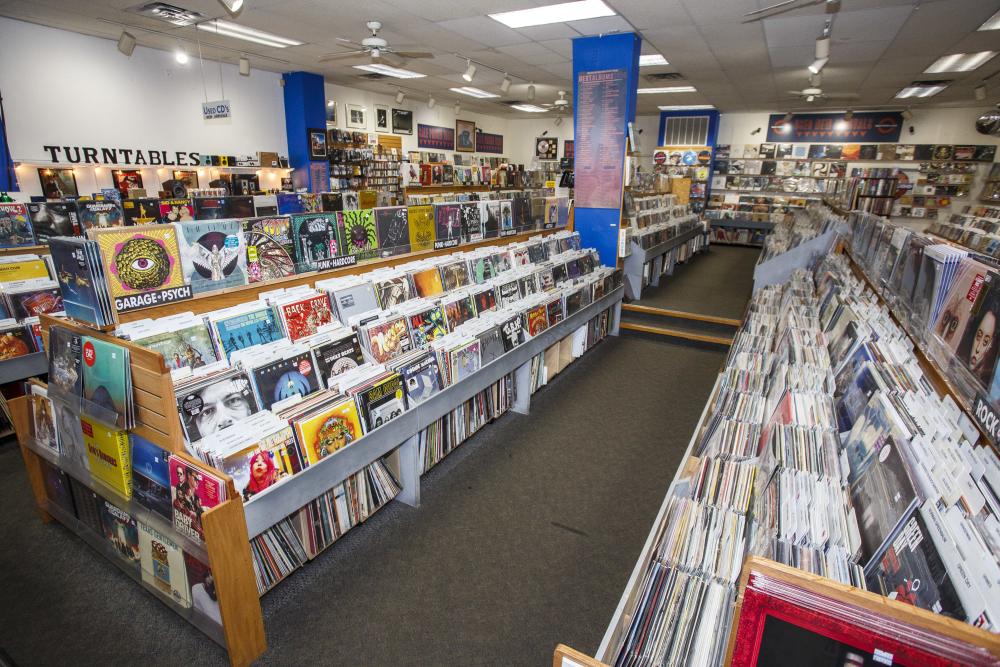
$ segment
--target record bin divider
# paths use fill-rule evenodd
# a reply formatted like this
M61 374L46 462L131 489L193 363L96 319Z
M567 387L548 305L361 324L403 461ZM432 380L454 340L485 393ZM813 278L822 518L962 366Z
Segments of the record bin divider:
M614 662L622 638L632 620L632 615L638 601L643 577L653 557L653 551L664 527L665 514L671 497L678 494L688 482L686 475L690 467L696 445L706 424L708 413L719 391L722 376L720 373L706 403L682 460L665 496L652 527L609 625L596 653L596 659L610 664Z
M552 667L609 667L603 662L601 662L579 651L560 643L556 647L554 651L553 658Z
M728 637L725 665L729 665L732 660L745 591L751 572L794 585L815 594L821 595L913 626L921 630L949 637L954 640L985 648L1000 661L1000 636L962 621L880 595L871 591L867 591L759 556L749 556L745 559L737 587L737 596Z
M222 620L222 637L233 667L249 666L267 648L262 613L251 558L242 501L230 477L182 452L175 452L193 465L220 477L226 485L228 499L205 513L202 518L205 534L204 546L214 578ZM28 477L41 520L46 523L55 518L95 548L104 539L61 513L47 497L41 464L42 456L32 448L33 430L31 424L30 398L24 396L12 399L9 403ZM71 476L75 483L81 484L119 504L128 504L107 487L77 473ZM220 640L216 633L201 626L210 622L198 615L179 610L173 603L166 605L214 640ZM107 557L107 552L99 548L99 552ZM58 466L58 454L53 455Z
M376 269L395 266L412 261L476 249L485 246L505 246L511 243L527 241L533 237L544 237L560 231L572 231L572 224L566 227L543 230L535 229L506 237L485 239L448 248L428 250L363 261L351 266L321 271L312 271L265 282L233 287L197 295L191 299L176 301L125 312L115 312L115 322L120 324L147 318L157 318L189 311L197 315L255 300L260 293L281 288L290 288L308 284L312 285L316 281L342 276L362 274Z
M627 289L627 296L633 300L637 300L641 297L643 269L644 265L650 261L654 262L650 286L657 286L662 268L663 255L701 234L707 234L704 224L699 228L697 227L651 248L644 250L634 238L632 242L632 252L625 258L624 265L625 282Z

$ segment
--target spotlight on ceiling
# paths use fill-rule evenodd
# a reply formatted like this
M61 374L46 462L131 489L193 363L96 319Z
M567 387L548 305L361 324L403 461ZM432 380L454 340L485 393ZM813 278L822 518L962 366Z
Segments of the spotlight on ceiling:
M817 58L813 63L808 66L808 70L813 74L819 74L828 62L828 58Z
M476 73L476 66L470 62L472 61L467 59L467 68L463 74L462 77L465 81L470 82L472 81Z
M500 87L501 91L505 93L509 90L512 82L509 76L505 73L502 81Z
M245 57L240 57L239 62L239 74L243 76L249 77L251 72L251 67L249 59Z
M454 107L454 113L456 116L460 114L461 110L460 102L456 101Z
M189 62L189 56L179 45L174 54L175 59L178 64L184 65Z
M830 47L830 37L828 36L817 38L815 48L815 57L818 59L829 57Z
M908 121L912 119L913 118L913 114L910 108L906 108L901 114L901 115L903 119Z
M117 49L123 54L128 57L130 57L134 51L136 44L136 38L130 33L126 31L123 31L120 36L117 43Z
M787 112L783 119L785 123L790 122L793 118L793 113L791 112Z
M234 18L239 14L242 9L244 4L244 0L219 0L219 2L230 16Z
M528 86L527 93L527 99L530 101L534 101L535 97L535 87L532 81Z
M554 125L558 127L559 126L562 124L563 120L561 116L557 117L556 117Z
M397 91L395 98L395 102L398 104L402 103L405 98L405 94L401 89Z
M974 89L974 94L975 100L979 101L983 101L987 99L987 89L985 84L981 84Z
M428 100L428 108L432 108L436 105L436 101L434 97L430 96Z

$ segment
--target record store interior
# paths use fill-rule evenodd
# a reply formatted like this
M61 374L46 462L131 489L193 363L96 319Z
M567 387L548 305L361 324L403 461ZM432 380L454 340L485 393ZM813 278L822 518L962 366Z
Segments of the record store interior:
M0 0L0 662L0 667L67 665L268 665L648 667L1000 666L1000 0L80 0Z

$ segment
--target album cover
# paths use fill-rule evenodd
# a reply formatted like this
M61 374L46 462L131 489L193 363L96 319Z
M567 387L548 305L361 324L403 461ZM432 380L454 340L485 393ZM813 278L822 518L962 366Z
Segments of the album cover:
M493 200L489 201L482 201L478 203L480 220L482 224L483 238L497 238L499 235L501 211L501 202Z
M168 460L174 528L181 534L189 538L204 541L202 518L204 512L220 504L225 498L225 486L220 479L205 472L178 456L172 454Z
M135 433L131 433L129 437L131 445L132 483L133 499L162 517L168 521L172 521L172 513L168 466L168 452Z
M293 342L301 338L317 333L320 326L331 323L334 319L328 296L324 294L314 295L289 303L279 304L277 308L284 324L287 336Z
M117 426L124 429L127 425L127 413L130 401L128 394L131 388L129 358L127 349L94 337L85 336L81 338L84 363L82 365L84 396L87 400L82 408L84 412L100 419L109 419L114 414L117 418Z
M433 249L435 238L435 218L434 207L430 205L407 207L407 213L410 248L411 252L418 252Z
M259 309L219 319L213 322L216 338L222 349L227 362L233 352L253 346L276 341L284 337L284 333L272 308L262 304Z
M291 219L286 216L250 218L242 221L247 252L247 271L249 283L267 282L295 274L295 247L291 235Z
M379 243L376 225L375 214L372 209L358 209L339 213L343 226L345 243L348 254L357 256L359 261L375 258L379 256Z
M418 296L423 297L431 297L442 293L444 289L440 271L435 267L416 272L412 274L413 283Z
M143 189L143 182L141 172L137 170L119 170L117 169L112 171L112 175L114 186L120 194L122 201L128 199L130 189Z
M339 322L346 323L354 315L378 308L377 298L371 282L366 281L337 289L330 295L337 311Z
M345 398L324 409L294 423L296 436L300 446L305 452L311 465L347 446L362 436L363 432L357 408L353 398Z
M205 383L200 384L177 394L177 407L188 442L193 443L204 437L214 434L255 413L260 409L247 376L241 371L232 371Z
M105 267L105 271L112 299L181 287L185 286L180 250L176 228L172 225L148 225L140 228L129 228L101 230L91 230L92 238L97 241Z
M434 204L435 217L436 240L439 242L446 241L451 241L460 242L462 231L462 219L461 208L459 204Z
M396 357L410 350L412 345L405 318L398 316L388 320L375 323L367 327L366 334L370 354L376 363L383 364Z
M443 310L440 305L436 305L424 311L409 316L408 323L414 347L423 348L427 346L429 342L448 333Z
M484 228L480 213L479 203L475 202L464 202L459 205L460 207L462 230L462 237L465 242L475 242L484 239Z
M139 538L140 568L143 582L170 598L181 607L190 607L190 592L184 560L184 552L180 546L169 537L143 522L138 522Z
M167 368L174 370L185 368L195 369L212 364L220 360L211 336L208 330L208 326L201 321L192 326L135 340L138 345L160 353L167 364Z
M381 250L382 257L390 257L394 255L400 255L410 252L410 226L406 206L390 206L375 209L375 224L378 230L378 245Z
M24 204L0 203L0 247L34 246L34 237L26 206Z
M509 207L505 205L507 201L501 201L501 231L508 231L512 229L529 229L533 227L535 222L532 216L532 200L525 195L519 195L514 196L509 202Z
M443 303L444 314L448 325L449 331L453 331L460 325L476 316L476 309L472 297L467 295L451 301Z
M548 328L547 310L545 305L538 305L528 310L526 315L527 321L527 327L528 335L532 337L536 336Z
M470 261L472 273L472 281L476 284L482 284L490 280L498 274L493 255L489 256L480 256L476 257Z
M60 286L6 294L10 309L10 316L19 321L42 314L56 313L64 310L64 304Z
M476 340L466 344L461 347L449 351L452 384L456 383L474 375L481 367L480 342Z
M230 217L227 213L227 198L223 197L194 197L192 200L195 219L200 221L209 220L224 219Z
M144 225L160 223L160 200L155 198L142 198L140 199L126 199L122 201L123 221L125 226Z
M386 310L410 300L414 296L409 279L406 275L402 275L380 280L378 280L373 284L380 308Z
M320 389L321 379L313 366L311 353L306 351L294 355L286 359L281 359L267 363L255 369L251 373L261 409L269 410L274 403L293 397L297 394L305 397Z
M75 236L80 234L80 230L75 202L33 202L26 205L28 215L34 234L36 242L40 244L46 244L50 238L58 236Z
M135 519L131 514L108 501L100 499L100 521L104 536L111 544L118 555L131 566L138 568L140 560L139 551L138 527Z
M405 410L405 403L402 379L398 373L394 373L389 376L377 382L371 387L363 390L356 395L358 407L366 433L370 432L402 414Z
M509 352L525 341L524 318L522 314L517 314L502 324L500 328L502 336L501 340L504 346L504 351Z
M102 421L81 415L81 429L87 454L89 472L92 477L112 489L123 498L132 498L132 469L129 457L129 444L127 431L105 425Z
M162 223L187 222L194 220L194 207L190 199L184 198L178 199L163 199L159 200L159 212L158 221Z
M442 277L443 286L445 291L450 291L470 284L470 278L467 263L461 259L456 261L441 265L440 269Z
M475 293L474 298L477 314L480 314L497 309L497 296L495 288L488 288Z
M179 225L183 241L182 252L185 280L196 294L245 285L247 281L246 265L247 259L246 245L241 222L237 220L223 220L212 222L190 222Z
M442 381L437 361L434 355L429 353L403 366L399 369L406 395L407 407L411 409L428 399L442 389Z
M361 346L356 333L352 332L350 334L341 338L321 344L314 348L312 352L316 365L316 371L323 388L328 387L330 379L365 363Z
M935 146L930 144L918 144L912 146L913 150L912 155L907 159L920 160L934 160Z
M503 335L498 327L495 326L490 329L479 336L478 340L480 348L480 359L481 366L485 366L504 354L505 352L505 347L502 339Z
M334 264L334 260L339 256L346 254L343 250L343 233L338 213L315 213L291 216L291 236L294 246L295 273L330 269Z

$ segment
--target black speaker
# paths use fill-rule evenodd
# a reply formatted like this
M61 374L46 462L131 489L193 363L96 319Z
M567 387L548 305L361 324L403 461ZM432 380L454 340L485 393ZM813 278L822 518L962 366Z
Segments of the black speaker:
M230 192L230 185L229 181L221 179L210 181L209 186L211 188L219 188L224 189L227 194L231 193Z
M161 185L161 190L169 193L174 198L185 198L188 196L186 184L183 181L175 179L171 179L163 182Z

